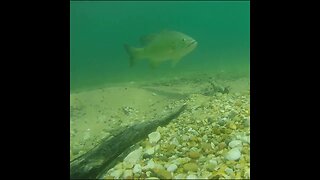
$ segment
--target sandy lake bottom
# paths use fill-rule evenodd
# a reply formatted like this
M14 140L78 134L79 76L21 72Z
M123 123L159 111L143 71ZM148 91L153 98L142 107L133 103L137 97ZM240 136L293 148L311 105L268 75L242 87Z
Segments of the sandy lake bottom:
M160 127L143 140L137 143L125 160L119 162L105 173L104 179L116 179L121 178L130 179L134 178L163 179L207 178L236 179L250 178L250 80L248 76L224 76L206 73L198 74L160 79L152 82L148 81L120 83L70 94L70 161L86 152L99 143L102 138L110 137L118 132L135 124L156 119L168 114L174 109L186 103L187 107L178 118L174 119L166 126Z

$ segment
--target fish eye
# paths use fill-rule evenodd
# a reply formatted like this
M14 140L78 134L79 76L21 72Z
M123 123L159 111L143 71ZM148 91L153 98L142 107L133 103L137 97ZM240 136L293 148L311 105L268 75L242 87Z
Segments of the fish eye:
M185 37L184 39L183 37L182 41L186 41Z

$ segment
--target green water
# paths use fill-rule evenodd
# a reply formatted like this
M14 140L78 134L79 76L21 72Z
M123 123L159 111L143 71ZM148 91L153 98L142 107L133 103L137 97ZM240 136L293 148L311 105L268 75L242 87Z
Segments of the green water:
M224 71L237 72L249 74L250 49L250 10L250 5L249 1L220 2L214 1L192 2L189 1L185 2L156 1L146 2L120 1L116 2L110 1L100 1L92 2L70 1L70 48L71 70L70 68L71 91L98 86L109 83L134 81L143 80L150 80L177 74L182 74L194 71L204 72L207 71ZM144 35L160 31L164 29L175 30L191 36L198 41L198 47L179 62L175 68L172 68L169 63L162 63L158 69L150 69L146 61L139 62L136 66L129 68L129 59L124 49L123 44L127 43L133 46L139 47L139 38Z

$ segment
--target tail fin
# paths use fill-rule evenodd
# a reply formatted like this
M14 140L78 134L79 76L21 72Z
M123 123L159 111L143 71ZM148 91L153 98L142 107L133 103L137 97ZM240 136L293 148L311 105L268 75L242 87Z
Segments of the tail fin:
M130 67L131 67L135 64L137 60L141 59L141 53L143 50L143 48L135 48L128 46L130 45L125 44L124 46L126 50L130 57Z

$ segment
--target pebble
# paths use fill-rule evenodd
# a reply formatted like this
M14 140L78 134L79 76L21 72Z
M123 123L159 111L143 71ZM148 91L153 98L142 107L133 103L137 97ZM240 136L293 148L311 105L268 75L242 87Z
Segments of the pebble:
M215 165L210 163L211 164L207 164L206 167L206 169L210 171L214 171L216 166Z
M123 162L127 164L129 164L133 166L135 163L136 165L141 158L142 156L142 149L143 151L142 147L140 147L134 151L130 153L125 157Z
M246 118L244 120L244 126L246 127L250 127L250 117Z
M228 126L230 129L235 130L237 129L237 127L234 123L230 123Z
M229 134L233 132L233 130L231 129L226 129L225 132L227 134Z
M171 142L169 143L177 146L180 146L180 144L178 140L176 139L178 138L173 138Z
M217 135L220 135L221 132L219 128L217 127L213 127L213 133Z
M125 170L123 174L123 178L128 178L133 177L133 172L130 168L129 170Z
M245 173L245 177L248 178L250 178L250 169L247 169Z
M146 171L145 173L147 177L150 177L152 173L151 171Z
M237 114L237 112L233 110L229 113L228 117L231 119L233 119Z
M179 167L175 164L171 164L167 167L167 171L172 172L173 172Z
M207 143L203 143L202 142L201 147L204 152L209 152L210 151L212 147L211 148L211 144Z
M243 143L247 143L250 144L250 136L243 136L239 138Z
M226 157L226 159L231 161L240 159L241 155L241 153L239 149L235 148L232 149L227 153L225 157Z
M220 126L224 126L226 123L228 119L224 117L225 118L221 118L218 122L218 123Z
M225 148L226 146L225 142L222 142L218 144L218 149L221 150Z
M239 140L234 140L229 143L229 147L233 148L237 147L242 146L242 142Z
M160 133L156 131L157 132L153 132L148 135L149 139L149 142L152 144L156 144L161 138L161 134Z
M213 173L205 170L201 172L201 179L209 179L209 178L212 174Z
M233 169L232 169L228 167L225 169L225 172L230 175L231 174L233 173Z
M181 173L179 174L178 174L173 178L178 179L185 179L186 177L186 175Z
M154 154L155 150L154 149L156 148L152 147L150 147L146 149L145 152L146 154L150 155Z
M203 141L206 142L208 141L208 136L206 135L205 134L202 138Z
M142 168L144 169L153 169L155 166L155 164L153 160L152 159L148 161L147 165Z
M195 174L191 174L187 176L186 179L197 179L198 178Z
M141 145L143 148L141 155L138 151L136 158L128 156L122 163L123 165L120 171L115 171L119 169L112 169L107 175L112 178L111 174L117 176L114 178L161 179L169 179L173 178L178 179L217 178L234 178L241 179L249 177L250 167L249 157L250 149L250 116L248 95L244 96L240 93L238 98L232 92L231 97L227 94L218 94L219 98L213 96L209 98L206 95L201 102L198 94L194 94L188 101L177 101L175 105L170 105L172 108L179 103L186 103L191 104L189 108L178 117L175 123L171 123L164 127L159 128L155 131L149 134ZM91 134L91 140L95 134ZM141 160L142 153L144 158Z
M215 148L215 144L212 142L211 141L210 145L213 150Z
M198 169L198 165L195 163L187 163L183 165L183 169L188 172L189 171L195 171L195 173Z
M218 163L215 159L211 159L209 162L209 163L214 165L215 166L219 165L218 164Z
M189 157L185 157L181 158L182 157L179 158L175 160L174 160L176 165L177 163L179 165L180 164L184 164L190 161L191 159Z
M196 159L200 157L202 155L200 153L195 151L192 151L188 153L188 156L193 159Z
M218 164L216 160L212 159L213 160L210 160L206 167L208 169L206 170L213 171L214 171Z
M118 169L114 171L109 174L115 178L115 179L119 179L123 173L123 170L122 169Z
M172 177L171 173L167 171L164 169L155 168L154 170L153 168L153 173L157 175L156 176L160 178L161 179L171 179Z
M140 174L142 172L142 168L140 164L135 164L134 168L133 169L133 173L138 174Z
M208 123L210 123L210 124L214 122L214 119L211 117L208 118Z
M207 158L205 156L201 156L198 160L198 163L202 164L207 161Z
M188 141L189 140L189 136L185 135L182 135L181 139L184 141Z

